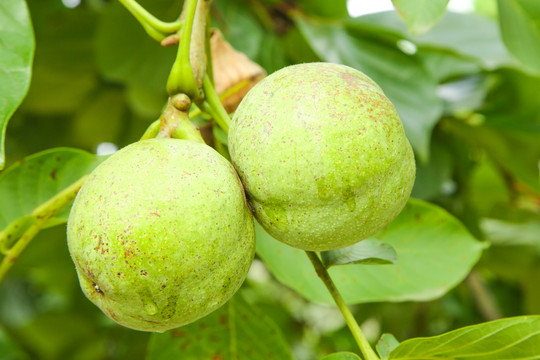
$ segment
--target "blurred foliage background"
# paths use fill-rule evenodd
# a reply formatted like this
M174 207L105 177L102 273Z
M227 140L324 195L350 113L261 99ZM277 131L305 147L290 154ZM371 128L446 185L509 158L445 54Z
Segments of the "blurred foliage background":
M517 16L516 23L526 21L503 6L491 0L475 1L472 13L447 13L431 30L421 34L411 34L394 10L351 18L345 0L216 0L212 8L212 24L220 29L229 42L270 73L290 64L315 61L337 62L357 68L376 80L398 109L416 154L418 173L412 196L439 205L458 218L478 240L491 244L467 278L440 299L426 302L370 303L351 307L370 340L375 342L384 331L394 334L398 340L438 334L466 325L514 315L540 314L540 189L539 176L540 144L540 65L506 47L500 31L504 16ZM82 0L80 4L58 0L27 0L37 41L30 92L9 122L6 138L7 166L31 154L53 147L68 146L101 153L137 141L148 125L158 117L166 100L165 84L176 49L163 47L148 37L130 14L115 1ZM82 295L65 242L65 226L46 229L34 240L0 286L0 359L144 359L150 335L116 326ZM261 261L257 259L242 291L248 299L271 317L282 331L296 359L313 359L333 351L357 349L338 311L331 306L311 303L275 280ZM152 13L165 20L174 20L182 7L178 0L140 1ZM526 41L517 31L504 33L506 43Z

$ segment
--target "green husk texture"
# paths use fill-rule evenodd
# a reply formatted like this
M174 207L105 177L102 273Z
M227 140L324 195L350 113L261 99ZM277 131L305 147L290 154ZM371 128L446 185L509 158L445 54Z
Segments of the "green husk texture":
M92 173L81 189L74 203L68 222L68 245L85 295L115 321L124 326L143 331L163 331L193 322L223 305L240 287L251 265L255 249L253 222L240 181L230 163L210 147L197 142L173 139L151 139L132 144L122 149L104 162Z
M415 176L414 156L395 108L376 84L364 74L347 66L325 63L311 63L289 66L274 73L255 86L242 101L232 120L228 140L232 161L240 176L257 219L274 238L299 249L320 251L349 246L374 234L391 222L403 208L410 194Z

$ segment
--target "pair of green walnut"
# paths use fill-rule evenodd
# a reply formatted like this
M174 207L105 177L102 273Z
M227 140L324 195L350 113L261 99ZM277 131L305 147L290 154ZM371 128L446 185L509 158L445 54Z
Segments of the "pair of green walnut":
M213 149L201 143L174 139L156 139L141 141L128 146L110 157L91 174L76 198L68 223L68 244L84 293L111 318L124 326L143 331L164 331L193 322L220 307L236 292L244 280L254 256L255 242L252 213L259 222L274 238L300 249L320 251L349 246L379 231L398 215L408 198L414 181L415 167L413 154L396 111L379 87L363 73L342 65L314 63L287 67L264 79L246 95L233 117L228 137L230 153L234 167Z

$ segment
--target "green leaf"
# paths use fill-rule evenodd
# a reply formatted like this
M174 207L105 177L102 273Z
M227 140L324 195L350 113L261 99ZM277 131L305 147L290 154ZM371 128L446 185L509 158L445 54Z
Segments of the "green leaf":
M397 264L389 266L366 266L348 265L329 268L329 272L347 303L354 303L389 301L422 301L434 299L441 296L458 283L466 276L481 254L484 245L473 238L460 222L439 207L418 200L410 199L403 212L385 229L375 237L393 246L399 257ZM257 243L257 252L277 279L310 300L317 302L332 303L332 299L316 274L304 252L281 243L272 238L257 223L256 227Z
M507 47L515 57L519 59L523 64L540 74L540 2L533 0L497 0L500 24L503 39Z
M289 60L295 63L299 63L314 62L321 61L317 55L313 50L297 27L293 27L282 37L284 49Z
M438 93L445 103L445 114L454 115L463 117L463 114L470 114L476 110L481 109L484 105L487 94L493 84L493 79L477 75L471 75L473 76L462 77L458 80L450 81L440 85L438 89Z
M377 344L376 347L378 353L381 357L382 360L388 360L391 352L399 345L399 343L395 337L391 334L386 333L382 335Z
M519 223L513 223L495 219L486 218L482 220L481 227L487 238L492 244L500 246L531 246L537 248L540 255L540 221L530 221Z
M266 316L254 307L246 302L237 294L224 306L192 324L161 334L152 334L148 347L146 360L164 360L175 359L190 360L209 359L232 360L270 359L283 360L292 360L292 356L285 341L276 325Z
M422 57L424 65L435 78L442 82L452 79L460 78L469 75L481 73L482 69L479 63L473 59L443 50L434 48L422 48L419 53L419 56Z
M353 21L347 22L347 26L336 23L326 23L309 21L301 17L296 17L296 23L304 36L321 59L325 61L344 64L355 68L365 73L378 83L395 106L401 118L408 137L412 145L423 160L427 160L429 151L429 144L432 130L442 113L442 102L436 95L436 81L423 66L421 59L401 52L395 43L390 45L379 39L377 30L368 29Z
M435 337L410 339L403 342L390 354L390 360L412 359L419 360L434 360L438 359L445 360L513 360L524 359L531 360L540 359L540 316L525 316L503 319L463 328Z
M419 34L427 32L432 27L441 19L445 12L449 0L392 0L397 12L406 24L411 34Z
M286 58L285 54L284 43L282 39L272 34L266 34L262 40L265 45L261 48L257 57L255 60L260 65L269 73L274 72L288 65L289 65Z
M421 35L414 36L410 39L418 45L428 47L435 47L452 51L458 54L474 58L481 63L483 67L489 70L504 66L510 66L522 68L510 55L506 49L500 35L497 24L493 21L484 17L472 14L463 14L448 12L439 23L428 32Z
M32 210L52 197L95 168L104 158L96 156L81 150L66 148L57 148L48 150L29 156L22 161L12 166L0 175L0 224L0 229L3 229L16 219L30 214ZM69 209L65 209L50 221L49 226L65 222L69 213Z
M338 352L340 353L335 353L324 356L321 360L361 360L361 358L356 354L348 352Z
M513 67L522 70L523 66L510 56L503 42L497 24L490 19L472 14L462 14L447 12L441 20L428 32L422 35L410 36L395 12L381 12L360 17L354 20L360 24L369 25L387 32L392 31L394 35L412 41L418 48L419 53L424 48L431 50L435 49L449 51L457 55L466 56L479 62L485 69L490 70L501 67Z
M538 172L538 161L540 158L540 144L537 139L540 134L540 126L532 124L526 124L522 118L530 118L530 115L524 114L514 114L513 118L504 117L507 123L502 123L496 124L490 120L497 120L489 116L484 124L477 126L472 126L460 121L448 121L445 125L445 129L457 135L473 145L481 148L502 168L529 186L535 192L540 193L540 180ZM517 158L514 149L527 149L527 151L520 152Z
M8 121L27 93L30 82L32 62L34 51L34 39L30 17L25 0L12 0L10 1L3 1L0 5L0 95L1 100L0 103L0 170L4 168L5 162L4 148L5 134Z
M334 265L357 264L394 264L397 260L397 255L395 249L390 245L374 238L370 238L361 241L351 246L322 252L321 255L323 262L327 268Z

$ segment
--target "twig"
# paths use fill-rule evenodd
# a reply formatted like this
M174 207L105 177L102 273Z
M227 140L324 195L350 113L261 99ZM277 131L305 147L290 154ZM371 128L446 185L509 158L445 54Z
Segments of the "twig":
M0 264L0 282L2 281L6 273L13 265L21 253L31 241L47 223L55 215L73 200L82 185L88 176L87 174L77 181L36 208L31 214L36 220L29 227L15 244L11 248L7 249L6 253Z
M308 257L312 263L319 277L324 283L342 314L363 355L366 360L381 360L375 353L369 344L360 327L353 316L324 266L316 253L311 251L305 251Z

